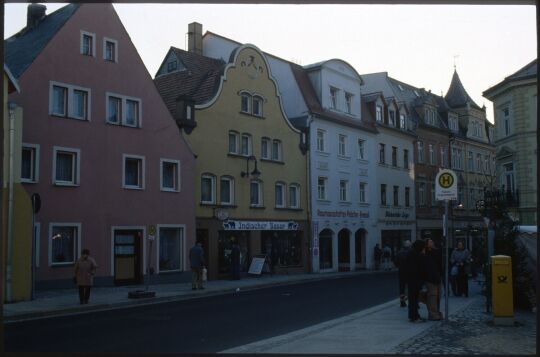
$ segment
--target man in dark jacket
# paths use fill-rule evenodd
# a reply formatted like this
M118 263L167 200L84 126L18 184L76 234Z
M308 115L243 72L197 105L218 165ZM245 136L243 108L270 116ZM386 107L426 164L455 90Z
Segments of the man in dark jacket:
M422 322L426 319L421 318L418 312L418 296L422 287L425 277L425 264L423 255L425 248L425 242L422 240L417 240L412 244L412 248L407 255L405 260L408 294L408 316L410 322Z
M411 242L408 240L406 240L402 249L396 254L394 262L395 265L398 269L399 284L400 304L401 307L407 307L406 301L406 297L405 292L407 279L406 272L406 257L409 252L411 248Z
M428 320L442 320L442 314L439 310L440 304L440 299L442 275L442 258L439 249L436 249L433 240L429 239L426 246L425 257L426 285L427 287L427 300Z
M190 264L192 272L192 290L200 289L204 289L202 282L202 275L203 269L205 265L205 260L204 253L201 242L197 241L195 245L190 249L190 255L189 253L190 260Z

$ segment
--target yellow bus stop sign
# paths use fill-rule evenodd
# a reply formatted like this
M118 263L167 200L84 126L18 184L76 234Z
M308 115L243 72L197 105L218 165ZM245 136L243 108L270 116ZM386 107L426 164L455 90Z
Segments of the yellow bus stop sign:
M436 180L436 200L458 200L457 187L457 176L454 171L447 169L439 171L437 175Z

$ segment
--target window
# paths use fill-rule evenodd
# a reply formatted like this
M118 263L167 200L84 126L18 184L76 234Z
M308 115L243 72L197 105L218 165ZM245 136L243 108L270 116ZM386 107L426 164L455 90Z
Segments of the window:
M211 204L215 203L215 178L213 175L207 174L203 174L201 177L201 203L206 204Z
M484 155L484 173L486 174L490 174L491 172L490 162L489 155Z
M261 97L255 96L253 98L253 110L252 114L256 116L262 116L263 114L263 101Z
M318 177L318 182L317 186L318 192L318 199L321 200L326 200L327 198L327 189L326 191L327 183L327 178L322 177Z
M75 263L80 244L80 235L81 227L80 223L50 223L49 236L51 240L49 246L49 265L53 266L56 265L70 265Z
M264 159L270 159L270 139L268 138L262 138L261 145L261 158Z
M131 189L144 189L144 169L145 171L144 162L144 156L123 155L124 164L123 177L123 187Z
M359 185L359 202L361 203L365 203L367 202L366 197L366 188L367 184L363 182L360 182Z
M358 158L361 159L365 159L365 140L359 139L358 140Z
M161 169L161 190L163 191L180 192L180 161L176 160L160 159Z
M395 206L399 206L399 186L393 186L393 205Z
M281 208L285 207L285 188L286 186L282 183L276 183L275 186L275 207L277 208Z
M333 87L330 87L330 107L333 109L337 109L337 101L338 89Z
M262 201L262 183L259 181L251 181L250 186L250 205L253 206L262 206L263 202Z
M389 110L389 123L391 126L395 126L395 111L391 110Z
M158 226L159 266L159 272L183 271L183 248L184 244L183 240L184 234L184 227L161 225Z
M410 207L410 187L405 187L405 207Z
M117 124L132 127L142 127L141 104L141 99L106 92L106 102L107 122L113 124Z
M393 146L392 147L392 165L393 167L397 167L397 147Z
M90 106L90 91L89 89L76 86L50 81L50 99L49 114L56 116L66 117L83 120L88 120L90 115L89 104Z
M420 207L424 207L425 205L425 183L421 182L420 184L419 182L419 188L418 203Z
M252 152L251 137L249 134L242 134L241 139L241 155L248 156L250 156Z
M425 121L426 123L431 125L435 125L435 114L434 110L430 109L425 109Z
M39 144L30 144L22 143L21 172L21 182L34 183L39 182Z
M300 186L296 184L291 184L289 187L289 207L292 208L299 208L300 206Z
M237 132L233 131L229 131L228 137L229 139L228 150L230 154L237 154L239 153L239 149L238 140L239 135Z
M442 167L448 167L448 160L447 156L446 147L445 146L441 146L440 150L441 158L441 163Z
M117 48L118 44L116 40L105 38L103 40L104 42L103 47L103 56L104 60L114 62L118 62L117 52Z
M324 139L325 133L323 130L319 129L317 129L317 151L324 152L325 150L325 141Z
M378 122L382 122L382 107L378 105L376 107L376 121Z
M404 154L403 156L404 164L404 168L407 169L409 168L409 151L406 149L404 149L403 154Z
M482 155L478 153L477 152L476 159L476 168L479 173L482 173ZM473 171L473 169L470 170Z
M220 179L220 204L225 205L233 205L234 203L234 182L233 178L226 176L222 176Z
M429 144L430 160L430 164L432 165L436 165L436 159L435 148L433 144Z
M345 93L346 109L347 113L351 114L352 112L352 102L353 94L346 92Z
M343 202L348 201L348 181L346 180L340 180L339 186L340 200L341 201Z
M458 119L452 116L448 118L449 126L449 127L451 131L457 132L458 130Z
M430 196L431 206L434 207L437 205L436 196L436 191L435 182L431 182L431 187Z
M470 209L474 208L475 207L476 199L475 194L475 190L474 188L470 188L469 191L469 197L468 201L469 205L468 205Z
M251 97L249 94L243 93L241 96L241 112L246 113L250 113L250 103Z
M452 148L452 168L459 169L463 169L463 159L462 150L458 148Z
M503 115L504 129L504 134L505 136L509 136L511 133L510 125L510 121L509 108L507 107L502 110Z
M474 172L474 164L473 153L474 152L470 151L468 153L468 170L472 172L473 170Z
M405 115L404 114L400 114L400 128L404 130L406 129L405 119Z
M418 158L418 163L424 163L424 146L423 142L419 141L417 144Z
M80 150L76 149L59 147L54 146L53 149L53 184L65 186L74 186L79 185L80 175Z
M508 163L503 165L503 175L502 186L503 184L505 190L513 192L515 188L514 173L513 163Z
M273 140L272 143L272 160L277 161L282 161L282 148L281 141L277 140Z
M386 205L386 184L381 184L380 189L380 199L381 205Z
M80 53L84 55L91 56L95 56L95 34L82 31L81 32L81 40Z
M347 137L345 135L339 134L338 137L338 155L341 156L346 156L347 152L346 151L346 141Z
M178 64L177 60L172 60L167 63L167 72L169 73L176 70L178 68Z
M464 198L463 187L459 187L458 185L458 204L463 204L464 200Z
M380 156L379 159L379 163L384 164L385 162L385 144L380 143L379 146L379 152Z

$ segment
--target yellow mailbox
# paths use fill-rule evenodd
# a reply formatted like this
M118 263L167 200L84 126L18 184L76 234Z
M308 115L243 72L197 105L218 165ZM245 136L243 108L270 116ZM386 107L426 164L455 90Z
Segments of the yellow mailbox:
M511 257L502 255L491 256L492 278L492 291L493 321L497 324L513 324L513 319L514 315L513 310L512 263Z

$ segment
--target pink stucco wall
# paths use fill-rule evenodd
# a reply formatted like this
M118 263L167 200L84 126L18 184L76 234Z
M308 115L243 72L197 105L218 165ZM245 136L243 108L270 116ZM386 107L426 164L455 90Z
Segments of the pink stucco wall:
M37 192L41 195L42 207L36 219L41 224L40 247L40 267L37 272L37 280L65 279L73 276L72 267L48 267L49 222L76 222L82 225L81 246L90 249L99 266L97 276L112 276L112 245L111 226L143 226L163 224L185 224L185 249L189 250L195 240L194 183L193 173L194 157L158 93L147 70L111 4L82 4L20 78L21 93L9 98L24 108L23 142L40 144L39 184L24 184L29 194ZM86 121L49 116L49 89L51 80L91 89L91 120ZM142 129L106 124L106 91L142 99ZM57 187L52 184L53 145L81 149L80 187ZM145 156L145 189L139 191L122 188L123 153ZM181 164L181 191L177 193L160 191L160 158L180 160ZM80 30L96 33L96 57L80 55ZM103 37L118 40L118 64L103 60ZM184 251L184 269L190 268Z

